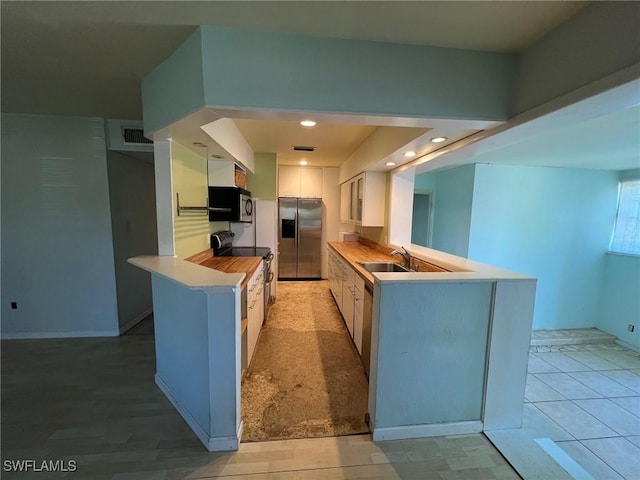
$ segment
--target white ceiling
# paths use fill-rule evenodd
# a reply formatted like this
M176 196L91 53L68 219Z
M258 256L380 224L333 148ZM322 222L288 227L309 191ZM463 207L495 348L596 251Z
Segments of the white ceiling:
M486 163L520 165L544 167L584 168L608 170L626 170L640 168L640 78L543 115L532 120L513 125L509 128L499 127L492 132L484 132L485 139L475 142L471 141L455 150L429 154L417 160L417 173L439 170L471 163Z
M1 1L1 82L2 112L98 116L110 118L139 119L141 115L140 80L169 54L200 24L254 28L312 35L427 45L501 52L520 52L582 9L588 2L554 1L537 2L471 1L369 1L213 2L195 1L61 2ZM519 158L519 163L577 166L592 168L632 168L638 164L638 108L600 116L584 115L579 120L509 145L484 157L486 161L513 163L513 158ZM345 160L379 123L364 125L362 121L330 122L306 131L291 119L253 119L236 120L255 151L277 151L282 163L294 163L302 159L291 151L291 145L309 143L319 148L311 158L319 164L336 165ZM448 137L463 138L480 128L449 125ZM422 152L430 152L435 147L417 142ZM437 125L421 125L435 130Z
M285 165L295 165L305 159L309 166L326 167L340 166L361 144L376 128L375 126L359 125L332 124L320 123L313 127L303 127L298 122L276 121L268 121L249 119L236 119L235 122L241 132L254 151L261 152L278 152L278 164ZM311 152L293 151L293 145L317 147L315 151Z
M534 136L496 150L474 157L475 163L523 164L531 166L560 166L568 168L583 168L613 170L621 170L640 168L640 107L636 106L593 118L588 118L581 122L567 124L554 128L546 129Z

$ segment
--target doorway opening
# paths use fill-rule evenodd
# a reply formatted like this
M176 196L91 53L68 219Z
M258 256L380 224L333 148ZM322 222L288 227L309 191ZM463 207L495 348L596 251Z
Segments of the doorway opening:
M413 197L412 230L411 231L411 243L417 245L427 247L431 247L433 218L432 211L432 192L422 191L415 190Z

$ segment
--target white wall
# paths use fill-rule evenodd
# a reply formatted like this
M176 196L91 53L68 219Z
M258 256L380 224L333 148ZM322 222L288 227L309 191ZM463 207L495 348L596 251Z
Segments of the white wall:
M326 168L323 169L323 185L322 189L323 211L323 229L321 241L322 247L321 251L322 255L321 260L321 278L327 278L328 274L328 256L326 246L327 242L331 242L338 241L338 235L339 231L352 231L351 226L340 222L340 185L338 184L339 168Z
M1 135L2 157L2 235L1 248L2 274L2 338L13 338L118 335L116 291L107 176L104 119L3 114ZM17 302L17 310L10 309L10 302Z
M412 168L406 171L392 175L391 180L389 218L388 217L389 233L389 244L397 246L405 246L408 248L411 244L411 234L412 208L408 207L413 203L415 169Z
M109 188L116 282L119 326L121 332L125 331L147 316L152 310L152 299L150 274L128 263L127 258L145 254L158 254L157 239L153 158L151 153L147 162L116 151L107 151L107 159L109 182Z

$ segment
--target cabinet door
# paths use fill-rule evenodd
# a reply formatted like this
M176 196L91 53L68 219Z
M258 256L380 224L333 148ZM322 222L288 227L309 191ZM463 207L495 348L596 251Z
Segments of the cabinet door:
M362 177L363 181L362 186L363 189L361 203L361 226L384 226L385 201L386 185L386 174L379 172L366 172Z
M265 319L264 316L265 313L264 308L264 288L263 277L261 274L258 280L259 282L258 290L256 296L256 303L258 322L259 326L258 330L258 334L256 338L256 342Z
M358 196L357 187L357 182L358 181L354 180L350 182L350 213L349 217L352 222L358 222L358 216L357 207L358 203L357 194Z
M351 182L346 182L341 185L340 211L340 218L341 222L350 223L351 196L350 189Z
M353 336L354 342L359 353L362 354L363 324L364 316L363 307L364 285L364 280L357 274L355 275L354 290L354 332Z
M354 296L354 287L353 278L354 272L350 267L343 263L342 265L343 275L342 312L343 317L350 335L353 339L354 334L353 329Z
M330 249L328 252L328 279L331 291L334 297L336 297L336 288L335 257Z
M300 167L300 197L317 198L322 198L323 176L323 172L321 168Z
M342 310L342 274L340 262L337 258L337 255L332 253L331 257L332 271L332 276L333 280L332 289L335 301L340 311Z
M300 167L292 166L278 166L278 197L300 197Z
M363 219L363 212L364 192L365 180L364 175L359 177L355 181L356 185L355 190L356 195L355 202L355 221L361 223Z
M350 336L353 338L354 335L353 318L354 307L353 286L348 284L345 281L343 288L342 314Z
M249 365L251 361L257 341L260 330L261 324L259 307L257 298L259 287L257 280L259 275L259 271L256 271L248 283L247 288L247 318L248 322L247 327L247 365Z

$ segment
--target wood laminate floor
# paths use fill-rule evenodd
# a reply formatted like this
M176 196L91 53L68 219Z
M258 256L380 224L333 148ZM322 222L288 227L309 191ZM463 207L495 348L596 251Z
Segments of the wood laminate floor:
M148 322L120 338L15 340L1 342L1 435L2 479L43 479L56 478L134 480L221 478L232 480L321 480L354 479L407 480L418 479L459 480L463 479L482 480L519 478L484 435L474 435L373 443L369 435L248 443L243 443L237 453L211 453L207 451L154 383L155 363L153 331ZM63 461L68 467L70 459L77 463L76 472L38 473L33 471L20 473L5 470L7 460Z

